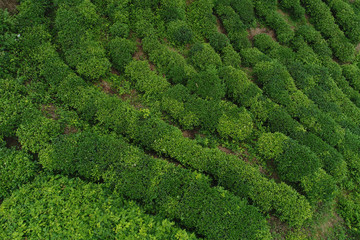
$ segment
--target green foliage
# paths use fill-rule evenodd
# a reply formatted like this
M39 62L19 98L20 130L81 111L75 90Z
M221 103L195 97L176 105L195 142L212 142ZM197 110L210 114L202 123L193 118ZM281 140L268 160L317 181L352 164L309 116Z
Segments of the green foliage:
M168 25L168 30L169 40L173 42L177 45L182 45L190 43L193 41L193 34L192 30L188 27L185 21L177 20L175 21L171 21Z
M190 62L195 68L200 70L204 70L210 66L215 67L220 67L222 64L220 56L218 55L210 45L211 44L203 43L196 43L190 50L189 54L189 58Z
M187 11L187 15L188 21L192 23L191 24L193 30L199 33L203 36L207 38L216 31L216 27L215 26L216 22L216 18L213 14L213 10L214 5L212 0L196 0L198 1L193 1L188 7Z
M164 45L163 45L156 39L152 37L147 37L142 42L144 51L148 53L150 61L154 62L157 68L161 73L165 74L168 80L175 84L180 83L185 84L190 77L195 74L195 69L191 65L187 64L185 59L182 55L177 52L170 49Z
M36 174L37 170L37 165L33 160L31 156L23 151L18 151L13 148L8 150L5 146L0 146L0 201L10 196L11 193L22 185L31 181ZM0 232L1 235L1 229Z
M350 84L355 90L360 91L360 69L354 64L341 65L344 77L348 80Z
M284 148L284 153L275 160L278 162L277 170L282 179L292 182L297 182L301 180L303 176L308 176L314 173L320 166L320 162L316 155L312 152L309 148L299 144L295 141L290 139L287 143Z
M224 97L225 95L225 88L224 84L220 78L219 77L216 70L214 69L207 69L209 70L199 72L199 73L189 80L187 86L190 91L196 94L205 99L211 99L218 100Z
M32 111L33 107L30 101L24 95L26 94L26 90L23 85L21 85L20 79L0 79L0 101L4 104L0 104L0 135L5 136L13 136L17 128L23 120L23 116L27 113Z
M266 55L259 50L259 49L255 47L253 48L249 48L241 50L240 53L242 60L242 64L246 67L254 67L258 62L269 61L272 59Z
M213 33L215 34L210 35L209 40L209 42L212 48L214 48L215 51L220 52L226 47L229 45L229 39L225 36L227 35L217 32Z
M275 41L267 34L262 33L260 34L256 34L258 35L254 36L254 46L262 52L267 53L271 52L270 51L275 49L278 48L279 44Z
M242 61L240 56L238 52L235 51L231 45L228 45L222 49L221 54L222 61L224 66L231 66L235 68L240 68L240 66Z
M232 0L231 3L231 5L232 7L239 16L242 22L247 26L251 26L254 24L255 20L255 18L254 5L252 0Z
M304 21L305 19L305 10L300 4L300 0L280 0L279 3L279 7L289 12L290 13L290 17L294 19L296 21Z
M315 204L322 203L327 203L333 201L336 195L337 191L337 187L335 182L332 176L329 175L322 169L317 170L314 174L304 177L301 181L302 189L303 187L305 194L306 192L307 198L311 203Z
M259 152L265 159L269 160L273 159L276 165L276 169L281 179L286 181L293 182L297 182L302 181L303 177L310 176L319 169L320 165L320 161L317 157L309 148L302 145L280 133L263 133L260 137L257 143L257 147Z
M126 38L128 37L130 32L129 27L128 25L119 21L120 22L116 22L110 27L109 31L113 38L119 37L122 38Z
M247 107L252 105L253 103L257 101L258 97L262 95L262 90L249 80L245 72L239 69L236 69L230 66L220 69L219 75L224 82L226 87L226 96L231 99L236 103L240 104Z
M250 42L248 38L248 33L244 24L240 18L240 17L234 10L231 6L229 6L223 5L219 3L215 6L215 10L217 14L218 15L219 15L221 19L225 29L228 34L228 37L233 47L236 51L240 51L241 49L250 47ZM250 4L249 7L251 7Z
M360 40L360 19L358 15L354 12L354 10L349 3L344 1L338 0L326 0L327 5L330 7L334 15L336 22L342 29L347 37L354 43L358 43Z
M313 23L316 29L321 32L325 39L327 39L332 50L333 50L334 56L338 58L341 62L348 62L353 60L355 51L354 46L349 43L344 34L336 23L334 17L333 17L329 7L325 3L320 0L300 0L305 8L307 14L311 16L310 22Z
M30 238L50 238L55 236L62 239L72 238L75 239L126 239L130 238L141 239L149 239L153 238L166 239L196 239L195 235L189 233L174 226L174 223L162 218L148 215L135 203L131 201L127 201L115 194L109 194L101 185L90 183L86 183L77 178L73 179L59 176L47 177L42 176L36 179L34 183L23 186L20 190L16 192L1 205L0 212L2 227L0 235L3 238L11 237L16 239L25 237ZM40 227L45 223L47 227ZM20 220L22 224L18 224Z
M245 201L240 199L220 188L211 188L209 179L201 174L177 167L164 161L151 158L138 149L125 143L119 136L101 135L95 132L84 132L59 138L49 148L40 155L40 161L48 170L63 170L67 173L73 173L77 172L82 176L93 179L103 178L105 183L115 187L116 191L125 196L143 202L148 209L170 218L180 219L183 224L189 227L195 228L198 233L210 238L216 238L223 236L230 239L240 236L255 239L269 239L269 234L265 219L257 212L256 208L248 205ZM141 134L148 135L153 130L148 126ZM152 143L164 148L164 138L156 143ZM224 221L229 223L229 227L223 228ZM169 137L168 133L164 132L162 137ZM199 218L199 214L205 214L204 217ZM69 162L60 161L60 159L65 160ZM226 212L231 214L223 214Z
M34 115L32 119L20 125L16 133L17 136L24 150L30 151L34 153L38 153L42 149L47 146L48 143L55 137L61 133L61 128L59 123L53 119L50 119L42 116L38 116Z
M135 52L136 51L136 47L135 43L127 39L116 37L109 42L109 47L108 45L110 58L115 68L121 72L125 71L125 66L129 64L132 60L132 56Z
M177 20L184 20L185 18L185 3L184 1L176 0L162 0L161 3L161 10L160 15L165 22L169 22Z
M258 151L264 158L268 160L277 158L278 157L284 152L284 146L289 138L284 135L278 132L274 132L276 133L263 133L258 140L256 144Z
M159 94L163 92L168 88L170 84L166 80L166 79L158 75L151 70L148 62L144 61L133 61L125 67L125 73L126 75L134 85L136 89L149 95L155 94Z
M314 52L318 54L320 56L326 57L327 56L332 56L332 52L324 38L323 39L320 32L316 31L314 27L310 25L302 25L297 29L296 34L303 37L304 40L313 48Z
M80 75L91 80L95 80L105 75L110 69L111 65L106 57L106 53L104 48L99 40L101 21L100 17L96 12L96 7L88 0L80 2L76 7L68 8L67 9L66 4L62 4L56 12L55 26L58 31L58 41L64 52L65 58L70 67L74 67Z
M224 104L224 107L226 110L219 120L219 125L218 123L217 130L221 137L225 137L225 138L229 137L237 141L242 141L249 137L253 130L253 122L251 116L245 108L237 108L237 106Z

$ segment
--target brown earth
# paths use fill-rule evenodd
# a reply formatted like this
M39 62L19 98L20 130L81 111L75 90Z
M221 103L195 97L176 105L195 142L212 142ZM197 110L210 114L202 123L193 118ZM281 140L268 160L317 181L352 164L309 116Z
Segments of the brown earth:
M71 126L66 126L64 130L64 134L69 135L67 134L77 133L78 131L75 127Z
M18 5L18 1L16 0L0 0L0 8L3 9L9 9L7 10L11 13L15 13L16 11L16 6Z
M143 50L142 43L141 45L142 41L140 38L138 38L136 39L137 45L137 51L134 53L133 58L137 60L143 60L145 58L145 54Z
M54 120L58 120L59 119L59 115L56 113L56 109L58 109L52 104L48 104L50 105L43 105L41 106L41 110L47 118L50 118Z
M265 28L258 27L256 28L248 29L249 34L248 36L249 40L251 40L252 41L254 37L255 36L259 34L264 33L268 35L275 41L277 41L275 32L273 30Z
M9 148L14 147L19 150L22 148L22 147L17 137L4 137L4 141L6 142L6 147Z
M224 27L222 22L221 21L217 16L216 18L217 24L217 28L218 32L223 34L227 35L227 33Z

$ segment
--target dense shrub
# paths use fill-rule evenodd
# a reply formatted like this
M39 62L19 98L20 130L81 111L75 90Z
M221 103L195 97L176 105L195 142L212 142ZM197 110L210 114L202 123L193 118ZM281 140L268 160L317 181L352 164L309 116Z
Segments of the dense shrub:
M241 50L240 53L242 60L242 64L246 67L254 67L258 62L269 61L272 59L266 55L259 50L259 49L255 47L253 48L249 48Z
M120 22L116 22L110 27L109 31L113 38L114 37L126 38L128 37L130 32L129 27L127 24Z
M189 80L187 86L191 92L195 93L201 97L205 99L213 99L218 100L224 97L225 95L225 87L223 82L219 77L216 70L214 69L207 69L209 70L199 72L199 73L190 79Z
M242 22L247 26L251 26L254 24L255 20L255 18L254 5L252 0L232 0L231 3L231 5L232 7L239 16Z
M239 108L236 106L224 103L223 106L226 110L219 120L219 123L217 127L217 130L221 137L225 137L225 138L229 137L237 141L242 141L249 137L253 130L253 122L251 116L245 108Z
M13 136L16 130L23 120L24 113L30 113L34 108L30 101L25 96L26 89L21 84L20 79L0 79L0 101L4 104L0 104L0 135L7 137L8 136Z
M276 169L281 179L285 181L294 182L298 182L302 180L306 176L311 176L314 172L318 170L320 166L320 161L317 157L309 148L299 144L294 140L283 135L284 134L278 133L273 134L271 133L264 133L260 138L257 144L260 153L264 158L269 160L273 158L276 165Z
M210 66L216 67L220 67L222 64L220 56L218 55L210 45L211 44L203 43L196 43L190 50L189 54L189 58L190 62L196 69L203 70Z
M305 10L300 4L300 0L280 0L279 3L279 7L289 12L290 13L290 17L297 21L305 21Z
M350 84L355 90L360 91L360 70L356 65L352 64L341 65L342 68L344 77L348 80Z
M349 3L339 0L325 0L325 1L332 11L334 15L336 21L342 29L347 37L354 43L358 43L360 40L360 19L358 15L354 12L354 10Z
M217 32L216 32L211 35L210 34L209 41L210 45L216 50L214 51L220 52L226 47L229 45L229 39L224 34Z
M223 236L230 239L240 237L256 239L269 239L268 228L265 223L265 219L257 212L255 208L221 188L211 188L209 179L198 173L194 173L167 163L162 160L157 160L149 157L140 150L126 143L116 136L102 135L92 132L84 132L59 138L53 145L43 152L40 157L40 161L48 170L62 170L67 173L73 173L77 172L83 176L93 179L103 178L105 183L115 187L117 192L127 197L141 201L149 210L170 218L180 219L183 224L189 227L193 227L198 233L210 238L216 238ZM232 213L224 215L224 211ZM198 215L205 214L206 218ZM66 161L58 161L62 158ZM224 225L224 221L230 224ZM244 221L249 223L244 225ZM205 202L210 204L203 204Z
M136 89L149 95L155 94L159 94L164 91L170 86L166 79L158 75L151 70L148 62L144 61L133 61L125 67L125 73L126 75L134 85Z
M132 60L132 56L136 50L136 46L135 43L127 39L116 37L109 42L109 47L108 45L110 58L115 68L121 72L123 72L125 68L125 66L129 64Z
M307 197L311 203L316 204L320 203L318 202L327 203L333 201L337 193L337 187L334 180L332 176L329 175L322 169L317 170L314 174L304 177L301 182L301 185L305 192Z
M173 21L169 23L167 28L168 32L169 40L177 45L182 45L190 43L193 41L193 33L191 29L190 29L185 21L177 20L178 21Z
M336 24L329 7L325 3L320 0L301 0L301 2L305 8L306 12L310 15L310 22L313 23L316 29L321 32L325 39L329 41L329 45L333 51L335 57L337 57L340 61L344 62L348 62L353 60L355 51L354 46L352 46L346 38L344 34L340 29L338 25Z
M219 75L224 82L226 87L226 96L234 102L242 105L248 107L257 101L258 97L262 96L262 90L249 80L245 72L239 69L236 69L230 66L220 69Z
M10 149L5 148L5 146L0 146L0 202L5 198L10 196L13 191L18 188L23 184L25 184L32 180L35 176L38 169L36 163L33 161L32 156L23 151L18 151L14 148ZM1 229L0 232L1 235Z
M222 49L221 54L222 61L224 66L231 66L235 68L240 68L241 62L241 58L238 52L235 51L231 45L228 45Z
M108 193L102 185L84 182L77 178L71 179L60 176L47 177L43 176L36 179L34 183L24 185L21 189L17 191L1 205L0 212L2 227L0 234L2 238L12 237L45 238L50 238L56 236L63 239L72 238L82 238L91 239L98 238L102 239L109 238L117 239L134 238L149 238L173 239L177 238L186 239L196 239L195 235L189 233L174 226L174 223L166 219L145 214L144 210L135 203L131 201L127 201L115 194ZM43 224L47 224L47 228L37 227ZM16 224L21 220L24 224ZM35 209L38 209L33 213L31 211Z
M216 13L220 18L222 22L227 33L227 35L233 47L236 51L240 51L242 49L250 47L250 42L248 38L248 32L246 31L246 27L238 15L231 6L227 5L228 6L224 5L218 3L215 8Z
M213 14L213 10L212 10L214 5L212 0L199 0L197 1L193 1L187 8L187 16L188 20L191 24L193 30L205 37L207 38L216 31L216 19L214 15Z
M18 130L17 130L16 134L24 150L30 151L34 153L38 153L42 149L50 142L52 138L60 134L61 132L61 126L56 120L47 118L46 117L33 115L31 121L30 119L19 126Z

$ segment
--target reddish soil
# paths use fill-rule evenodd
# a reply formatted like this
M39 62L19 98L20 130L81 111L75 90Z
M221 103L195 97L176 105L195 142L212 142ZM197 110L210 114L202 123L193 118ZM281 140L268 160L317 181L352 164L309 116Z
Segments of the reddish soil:
M190 5L193 1L194 3L194 0L186 0L186 5Z
M60 115L56 114L56 107L52 104L48 104L50 105L43 105L41 106L41 110L45 115L48 118L50 118L54 120L58 120Z
M18 1L16 0L0 0L0 8L3 9L9 9L7 10L11 13L15 13L16 11L16 6L18 5Z
M68 135L69 134L77 133L78 131L75 127L71 126L66 126L66 128L64 130L64 134Z
M227 148L221 146L217 146L219 147L217 148L223 152L228 153L226 154L231 154L235 155L235 153L231 150Z
M116 75L120 75L120 72L114 68L111 68L111 73Z
M315 238L313 239L327 239L329 232L335 226L344 221L343 220L343 219L334 212L332 217L331 217L317 227L317 230L313 237ZM325 215L324 218L328 217L328 215Z
M6 147L9 148L14 147L19 150L22 148L22 147L17 137L5 137L4 140L6 143Z
M196 134L199 133L195 130L184 130L183 132L182 130L183 136L184 137L194 139Z
M108 81L101 80L100 84L99 85L105 93L112 95L113 95L117 93L116 90L112 89L111 83L107 82Z
M249 34L248 39L252 41L254 37L255 36L259 34L264 33L270 36L273 40L277 41L275 32L274 31L270 29L257 27L258 28L248 29Z
M279 239L285 239L285 238L287 234L290 230L290 229L287 224L283 222L279 219L276 217L271 215L269 219L268 220L269 226L270 224L270 229L271 233L275 234L281 238L276 238Z
M276 171L275 172L276 168L275 164L273 160L269 161L267 163L268 170L269 169L273 170L271 172L269 171L264 170L264 174L275 180L275 182L281 182L280 178Z
M138 101L138 95L136 91L137 90L132 89L130 93L128 94L123 94L119 96L123 101L129 101L129 104L136 108L137 109L141 109L145 107Z
M140 38L138 38L136 39L137 45L137 51L134 53L133 58L137 60L142 60L146 57L145 56L143 49L141 42L142 44L142 42Z
M221 21L217 16L216 18L217 24L217 28L218 32L223 34L227 35L227 33Z
M355 49L357 53L358 52L360 51L360 42L356 47Z

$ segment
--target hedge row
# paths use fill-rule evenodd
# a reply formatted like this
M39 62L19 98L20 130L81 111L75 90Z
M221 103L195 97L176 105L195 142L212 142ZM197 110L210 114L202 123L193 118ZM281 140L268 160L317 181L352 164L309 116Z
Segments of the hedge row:
M114 187L114 191L128 198L142 202L147 210L172 219L178 219L184 226L195 229L198 234L208 239L270 239L269 230L264 217L252 206L219 187L211 188L210 179L198 173L187 170L159 159L151 158L139 149L128 144L118 136L112 135L104 135L90 131L58 137L48 148L40 152L40 163L48 170L60 170L65 174L76 174L94 181L103 179L105 184Z
M102 21L100 17L96 12L96 7L89 1L79 1L76 3L67 3L67 1L57 1L58 8L56 11L55 26L57 33L57 41L63 51L66 61L70 67L75 68L78 74L79 74L87 79L94 80L104 76L110 71L111 64L106 57L106 51L99 38L101 35L101 25Z
M295 33L297 37L298 36L299 36L303 37L304 41L310 45L316 54L323 57L331 57L332 55L332 50L330 49L328 44L319 31L315 30L315 28L311 25L303 25L299 27L298 27Z
M77 178L71 179L59 175L54 176L42 176L37 178L34 182L22 186L19 190L15 192L1 204L0 211L0 237L4 239L10 239L29 238L34 239L38 238L83 239L126 239L130 238L141 239L197 239L195 235L187 232L175 226L174 223L162 218L145 214L144 210L135 203L131 201L127 201L115 193L109 194L102 184L87 183Z
M301 0L280 0L279 3L278 2L280 8L288 12L293 20L301 22L305 22L305 9L301 6L300 1Z
M275 62L266 62L257 64L254 69L254 73L257 78L257 83L261 85L265 94L279 104L284 106L288 113L293 117L299 119L299 121L311 131L315 133L332 146L335 146L342 141L343 141L345 133L343 129L332 119L326 114L320 111L316 105L301 91L296 88L294 80L284 66Z
M319 168L320 164L320 160L309 148L299 144L298 142L280 133L276 132L277 133L263 133L259 138L256 145L262 157L268 161L273 161L280 179L290 182L300 182L300 185L307 198L313 205L326 202L332 202L337 194L337 187L334 178L326 173L323 169Z
M162 105L163 111L167 112L174 119L179 121L182 127L190 129L199 125L203 127L208 126L210 131L217 129L221 136L224 129L217 127L217 119L221 119L220 123L225 123L219 111L220 107L223 111L225 108L214 102L210 102L206 104L199 105L198 101L193 101L188 90L184 87L179 85L170 89L165 95L162 100ZM236 94L235 98L239 96L243 98L256 92L258 92L259 97L261 94L261 90L255 85L250 83L244 73L231 67L220 68L221 78L224 79L227 86L227 90ZM298 156L310 154L315 155L302 146L297 147L293 143L288 151L299 152ZM227 130L227 133L232 133L233 139L242 140L244 135L243 127L238 131L231 131ZM161 49L160 43L155 40L152 40L153 45ZM227 121L223 126L227 125L227 129L231 129L232 123ZM294 155L289 154L283 162L289 161ZM206 87L199 83L198 86L200 90L205 90ZM152 55L152 48L145 47L151 52L148 53L151 58ZM208 114L203 115L202 112L207 112L202 109L209 109ZM258 99L252 99L246 104L250 104ZM319 163L319 159L315 156L314 161L315 162ZM211 77L208 77L206 82L211 83ZM247 126L242 121L238 121L238 123L242 123L243 126ZM300 181L301 177L297 177L296 181ZM242 117L236 117L240 120L245 119ZM212 124L209 124L209 119L211 119ZM161 54L162 58L167 55ZM307 157L303 157L302 160L307 159ZM320 175L325 178L327 175ZM330 188L335 186L333 185L329 185ZM328 196L321 196L325 199ZM228 118L225 112L226 120ZM231 73L240 75L232 75ZM190 105L190 110L187 106ZM154 60L156 63L156 56ZM214 92L212 96L216 95ZM195 106L201 106L198 108ZM287 164L283 164L284 167ZM242 80L238 82L241 78ZM189 89L191 90L191 85Z
M190 24L193 30L198 33L198 40L202 40L200 36L204 36L208 39L217 31L216 28L216 19L214 15L213 14L213 10L214 4L212 0L196 0L198 1L194 1L187 7L186 11L187 21L191 23Z
M15 148L9 149L5 147L5 142L0 142L0 201L1 201L10 196L13 191L17 189L23 184L30 182L36 176L38 169L37 164L33 161L32 156L28 154L24 151L19 150L15 150Z
M214 9L225 29L232 46L236 51L240 51L242 49L250 47L250 42L248 38L248 33L246 29L246 25L243 23L241 18L237 12L229 5L222 4L220 0L216 5Z
M91 122L95 120L94 116L101 124L142 144L145 148L149 148L178 160L184 164L203 171L213 174L219 182L219 184L239 195L248 197L254 201L263 211L275 210L278 216L283 220L288 222L292 225L302 225L305 219L311 217L311 211L305 199L298 194L290 187L285 184L277 184L262 177L258 170L245 163L234 156L230 156L223 153L216 149L207 149L195 144L189 139L182 137L181 131L163 122L156 118L142 119L144 116L140 111L136 111L116 97L107 96L96 91L91 88L84 88L83 80L73 75L69 69L65 72L56 72L51 75L42 75L51 83L53 78L57 78L59 74L67 74L61 83L57 85L57 98L77 110L80 117ZM52 68L53 64L64 66L61 60L48 62L48 58L56 57L57 53L53 50L46 48L47 52L39 53L42 57L40 69ZM295 212L288 211L289 206L298 206L290 208Z
M83 80L72 73L61 60L51 45L45 44L35 48L33 53L39 56L36 63L40 70L41 75L49 83L54 82L53 90L58 100L64 104L77 110L81 118L92 123L98 121L103 125L119 133L123 133L129 138L160 153L168 155L194 168L209 172L213 174L220 184L240 195L248 197L266 213L273 209L282 220L289 222L292 225L302 225L305 220L311 217L311 210L306 200L290 187L283 183L278 184L263 177L258 170L245 163L234 156L227 155L219 150L203 148L186 138L182 137L182 132L155 117L150 117L140 111L136 111L127 104L118 99L96 91L93 87L87 88ZM63 69L63 71L50 71L53 69ZM58 83L56 79L63 79Z
M359 42L360 40L360 19L358 15L357 15L349 3L341 0L324 0L325 3L329 6L331 10L334 15L336 22L340 27L343 31L346 36L355 44Z
M224 81L228 90L227 97L237 104L248 107L254 118L258 124L268 127L271 132L281 132L302 144L309 147L321 160L326 171L332 175L338 180L340 180L344 178L346 174L346 166L342 155L321 139L315 135L305 130L303 126L299 122L292 118L286 110L269 99L262 95L262 91L254 82L250 81L244 72L230 67L226 67L221 71L220 76ZM265 59L266 55L265 55L255 48L252 48L260 55L254 63Z
M321 32L325 39L328 41L329 45L333 51L334 56L343 62L348 62L353 60L355 51L354 47L348 40L335 22L334 18L331 13L330 9L325 3L320 0L300 0L305 9L307 14L311 16L310 21L314 25L317 30Z
M300 89L312 100L316 103L321 110L328 114L339 124L344 128L348 128L357 133L359 132L357 125L359 122L359 109L342 93L340 88L335 83L343 86L346 81L343 79L340 66L329 58L323 57L318 57L304 41L301 37L292 42L293 47L297 52L293 52L290 48L279 45L269 37L263 34L260 34L255 37L255 45L269 56L280 61L283 64L287 66L289 71L294 79L297 86ZM346 86L343 87L348 93L350 90L355 99L360 97L360 96ZM324 64L324 68L319 66ZM327 90L332 89L331 92Z
M276 32L276 37L279 42L284 44L289 43L294 36L294 31L292 30L290 25L288 24L280 13L276 11L277 6L276 1L272 0L268 1L269 0L255 0L254 2L256 13L259 17Z

